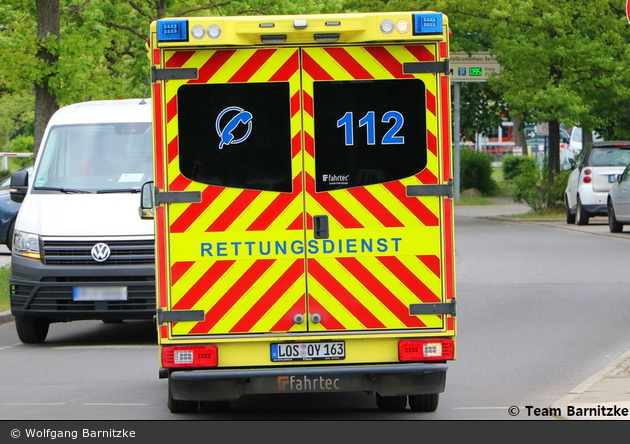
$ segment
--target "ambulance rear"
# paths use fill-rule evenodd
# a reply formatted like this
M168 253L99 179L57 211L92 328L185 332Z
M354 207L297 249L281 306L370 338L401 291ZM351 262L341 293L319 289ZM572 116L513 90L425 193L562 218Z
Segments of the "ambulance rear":
M448 362L455 359L456 326L448 28L447 17L438 11L290 16L167 18L152 23L149 42L152 78L155 179L143 187L141 214L154 218L156 239L157 318L161 377L168 378L168 405L172 413L225 410L242 395L263 394L362 392L374 394L378 408L388 411L434 411L445 385Z

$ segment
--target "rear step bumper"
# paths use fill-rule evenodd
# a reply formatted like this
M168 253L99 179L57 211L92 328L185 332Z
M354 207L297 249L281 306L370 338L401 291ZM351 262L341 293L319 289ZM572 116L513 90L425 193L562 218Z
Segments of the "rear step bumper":
M173 398L179 400L202 401L237 400L240 396L254 394L355 392L374 391L384 396L432 394L444 392L448 365L444 363L430 364L351 365L308 367L288 367L175 371L169 374L169 385Z

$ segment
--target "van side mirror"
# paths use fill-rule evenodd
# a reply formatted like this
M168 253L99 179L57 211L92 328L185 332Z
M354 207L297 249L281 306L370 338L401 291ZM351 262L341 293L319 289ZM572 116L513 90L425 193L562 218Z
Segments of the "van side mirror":
M154 189L153 182L151 181L143 184L141 191L140 200L139 215L141 219L154 219Z
M28 171L24 170L15 172L11 177L10 184L10 194L11 200L18 203L22 203L26 195L28 187Z

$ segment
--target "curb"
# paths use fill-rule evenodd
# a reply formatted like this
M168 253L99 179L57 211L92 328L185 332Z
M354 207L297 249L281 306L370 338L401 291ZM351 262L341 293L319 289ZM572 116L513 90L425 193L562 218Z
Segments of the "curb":
M14 321L14 317L9 310L4 312L0 312L0 324L2 324L12 322Z
M568 420L573 419L568 417L564 414L567 410L567 406L578 400L578 398L617 369L622 366L625 362L630 360L630 349L611 362L602 369L574 388L563 397L558 400L551 405L551 408L559 408L563 413L558 419ZM589 419L587 418L579 418L582 419Z

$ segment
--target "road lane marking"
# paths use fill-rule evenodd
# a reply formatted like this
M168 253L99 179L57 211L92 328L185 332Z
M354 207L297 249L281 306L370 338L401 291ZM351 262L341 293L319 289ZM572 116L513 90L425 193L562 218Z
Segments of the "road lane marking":
M127 403L84 403L81 405L88 406L148 406L151 404L147 404Z

